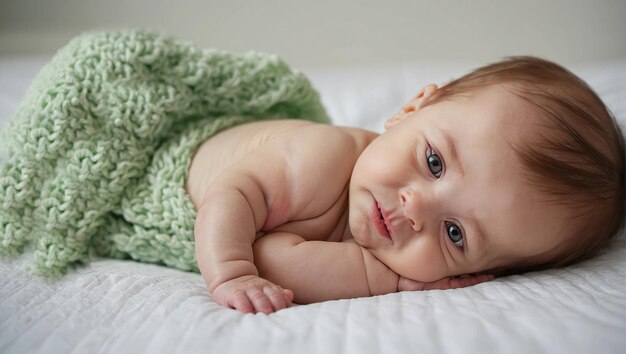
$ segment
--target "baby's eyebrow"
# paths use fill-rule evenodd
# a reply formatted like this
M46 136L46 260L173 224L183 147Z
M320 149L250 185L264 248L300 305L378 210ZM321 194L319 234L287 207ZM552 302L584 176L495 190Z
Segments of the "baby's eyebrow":
M474 217L471 218L472 230L475 231L470 233L471 238L471 242L468 241L468 245L471 245L470 249L472 249L474 254L473 257L482 257L486 251L486 244L488 239L489 239L481 225L481 223Z
M451 135L449 135L445 130L440 130L440 132L442 139L451 159L461 176L464 176L464 170L462 165L459 159L454 142L454 140Z

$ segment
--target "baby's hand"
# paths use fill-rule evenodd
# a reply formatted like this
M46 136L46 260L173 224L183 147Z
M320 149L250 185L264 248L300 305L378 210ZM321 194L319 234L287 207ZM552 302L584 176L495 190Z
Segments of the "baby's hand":
M267 314L291 306L294 296L292 291L276 285L265 279L253 275L249 275L230 280L216 287L212 293L212 298L221 305L233 308L246 313L256 313L261 312Z
M398 282L398 291L417 291L422 290L445 289L449 289L465 287L475 285L483 282L492 280L496 276L489 274L483 274L481 275L464 275L457 277L450 277L441 279L437 281L428 283L416 281L400 276Z

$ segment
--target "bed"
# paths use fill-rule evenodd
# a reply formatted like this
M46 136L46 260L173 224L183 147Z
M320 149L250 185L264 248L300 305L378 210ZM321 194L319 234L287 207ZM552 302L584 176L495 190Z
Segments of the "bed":
M212 301L200 275L149 264L109 259L96 259L56 282L34 278L23 270L29 259L28 251L18 259L0 259L0 353L191 353L195 352L230 353L532 353L624 353L626 345L626 238L621 235L597 257L570 267L499 278L493 281L462 289L396 293L382 296L300 305L269 315L243 314L220 306ZM435 62L414 64L306 70L335 123L381 131L384 119L392 114L423 85L429 82L442 83L481 63ZM0 59L0 128L6 124L33 78L49 57L15 57ZM626 125L626 63L626 59L571 68L591 84L610 107L622 125Z

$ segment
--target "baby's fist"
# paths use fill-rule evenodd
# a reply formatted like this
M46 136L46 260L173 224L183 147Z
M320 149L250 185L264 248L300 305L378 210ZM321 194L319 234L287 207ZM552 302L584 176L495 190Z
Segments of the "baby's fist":
M246 313L263 313L267 314L291 306L294 295L292 291L276 285L265 279L252 275L248 275L232 279L216 287L212 293L212 298L221 305L233 308Z

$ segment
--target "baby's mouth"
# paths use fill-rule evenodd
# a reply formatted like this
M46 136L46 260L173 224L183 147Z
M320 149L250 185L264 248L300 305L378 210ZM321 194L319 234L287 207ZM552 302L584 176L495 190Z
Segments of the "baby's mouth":
M374 203L372 213L373 220L376 228L379 233L386 238L391 239L391 233L387 226L386 220L385 220L383 211L378 202L375 199Z

